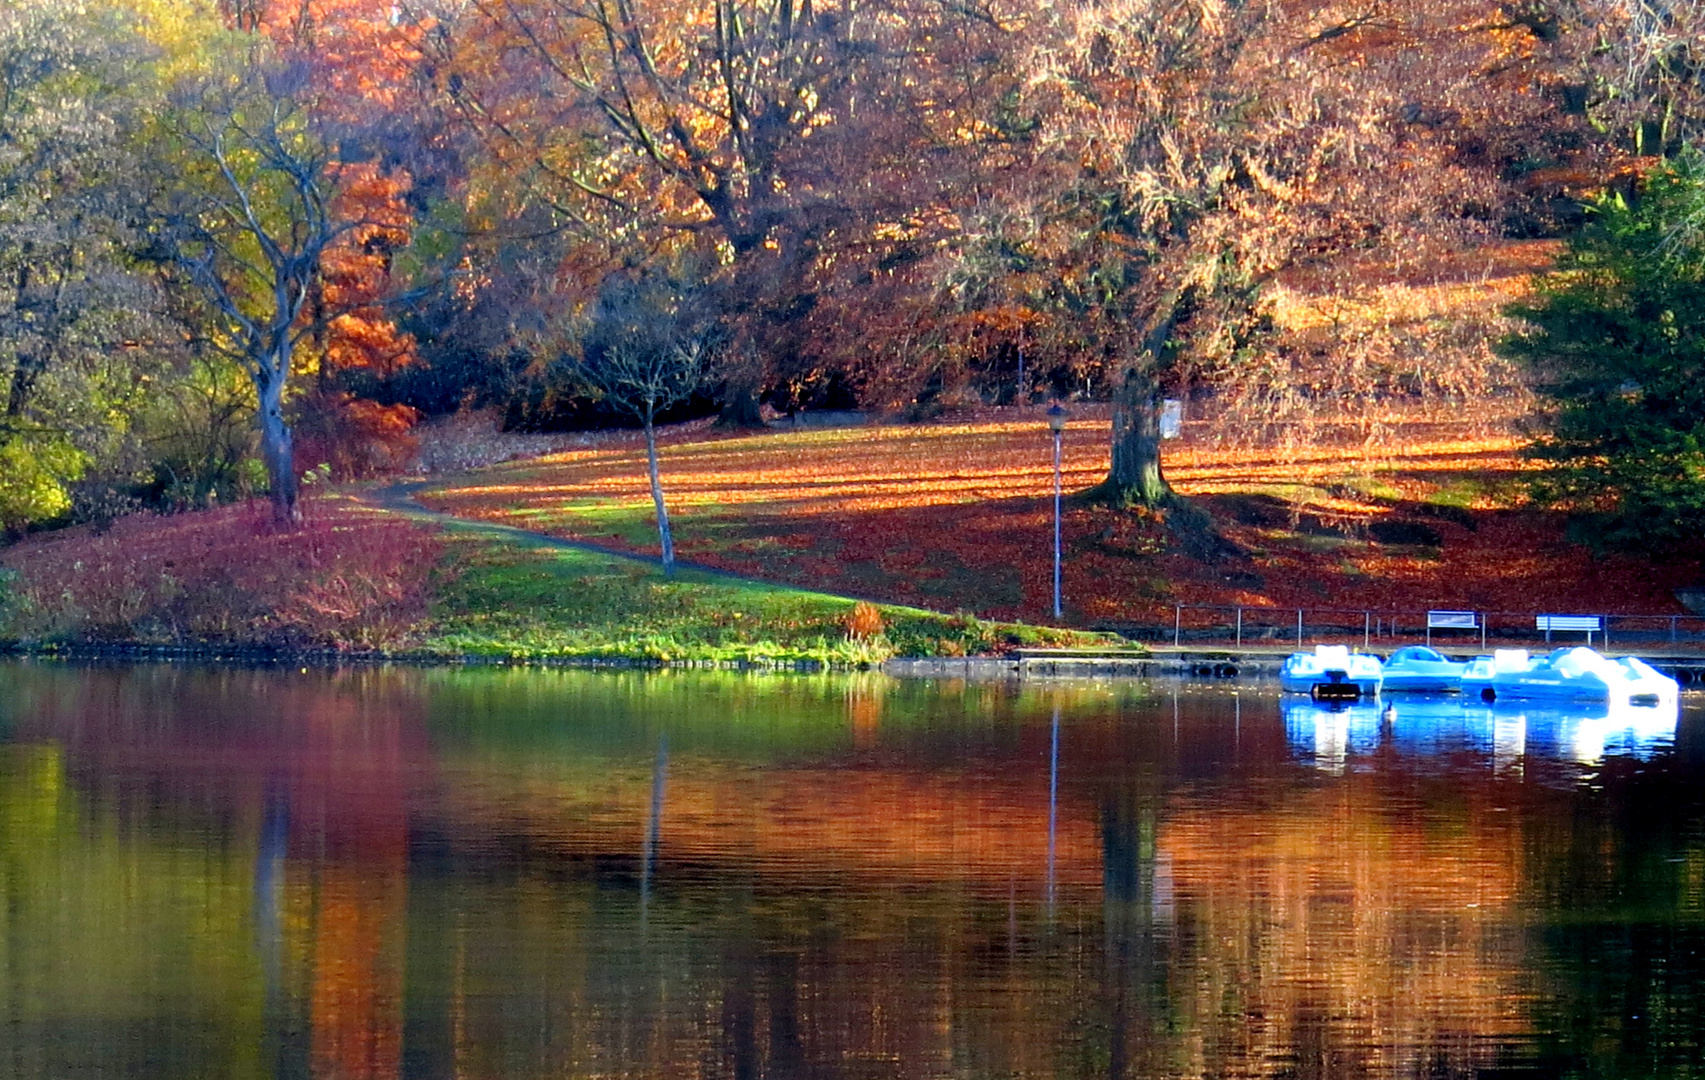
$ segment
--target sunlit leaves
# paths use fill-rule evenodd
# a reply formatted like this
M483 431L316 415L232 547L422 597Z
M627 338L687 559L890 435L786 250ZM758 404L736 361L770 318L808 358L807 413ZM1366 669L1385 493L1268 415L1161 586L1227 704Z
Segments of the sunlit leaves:
M64 436L53 434L0 436L0 530L17 530L30 523L52 518L67 511L72 506L66 484L80 478L89 463L89 455L76 447Z
M142 240L144 186L127 142L151 101L145 68L154 53L125 12L109 4L62 4L28 0L0 9L0 439L11 462L1 495L0 526L11 529L62 513L71 504L66 484L82 475L94 455L115 456L123 449L134 409L150 378L162 373L166 357L153 344L165 328L159 292L133 256Z

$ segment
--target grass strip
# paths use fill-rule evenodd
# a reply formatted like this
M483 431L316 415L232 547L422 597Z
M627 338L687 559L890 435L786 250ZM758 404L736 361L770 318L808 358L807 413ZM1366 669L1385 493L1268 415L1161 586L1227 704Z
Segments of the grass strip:
M867 666L893 656L955 656L999 653L1026 646L1089 646L1111 640L1106 635L983 620L894 605L876 605L882 630L854 637L847 629L856 600L685 569L668 576L649 563L586 550L501 541L456 529L449 533L451 550L437 582L420 644L429 653L529 659L617 659L666 663L681 662L780 664L811 662L834 666Z

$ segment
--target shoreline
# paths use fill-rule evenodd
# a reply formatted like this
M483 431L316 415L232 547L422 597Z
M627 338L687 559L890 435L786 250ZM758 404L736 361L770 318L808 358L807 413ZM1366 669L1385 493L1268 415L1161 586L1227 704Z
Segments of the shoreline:
M343 667L474 668L526 668L626 671L719 671L735 673L834 674L877 672L899 680L956 679L977 681L1194 679L1219 683L1262 682L1276 677L1284 656L1213 651L1112 655L1056 655L1023 649L1007 655L956 657L892 657L879 662L856 664L816 660L680 659L610 656L506 656L472 653L353 651L200 645L84 644L33 645L0 640L0 659L93 665L112 664L181 663L242 668L293 667L323 669ZM1684 690L1705 686L1705 657L1652 655L1647 662L1680 682Z
M99 663L185 662L236 667L282 667L295 666L324 668L344 666L461 667L518 667L648 670L796 671L801 673L870 670L876 666L839 665L810 659L783 661L689 659L670 660L614 656L506 656L472 653L453 654L415 651L392 652L326 649L289 649L254 646L106 644L70 644L36 645L0 641L0 659L9 659Z

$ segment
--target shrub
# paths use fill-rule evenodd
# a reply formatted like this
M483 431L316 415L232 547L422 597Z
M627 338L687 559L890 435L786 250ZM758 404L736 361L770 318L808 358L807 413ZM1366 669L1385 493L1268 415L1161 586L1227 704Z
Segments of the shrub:
M1007 643L997 632L997 626L961 612L945 618L933 615L900 616L894 619L886 635L898 656L960 656L984 654L1001 651Z
M279 531L265 505L256 503L167 517L143 513L118 520L100 536L83 527L8 549L4 560L17 575L11 631L22 638L157 643L206 642L275 647L387 648L407 643L412 627L426 616L428 580L444 549L437 536L409 523L361 511L350 504L308 498L301 528Z
M853 640L864 641L872 639L881 634L884 628L884 623L880 610L873 604L861 600L853 606L846 616L845 625L848 636Z
M330 479L341 481L391 475L404 469L419 447L413 429L420 415L408 405L384 405L341 392L329 391L308 396L298 403L294 433L298 463L327 465Z
M28 525L57 517L71 508L71 498L66 485L83 474L89 463L89 456L61 435L20 435L0 440L0 532L20 532Z

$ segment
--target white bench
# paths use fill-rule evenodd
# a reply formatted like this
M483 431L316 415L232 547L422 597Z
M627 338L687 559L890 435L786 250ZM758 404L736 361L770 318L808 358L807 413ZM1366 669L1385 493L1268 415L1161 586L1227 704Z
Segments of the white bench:
M1538 615L1536 619L1536 629L1544 632L1549 644L1553 631L1586 632L1590 647L1593 634L1603 631L1602 617L1598 616L1576 615Z

